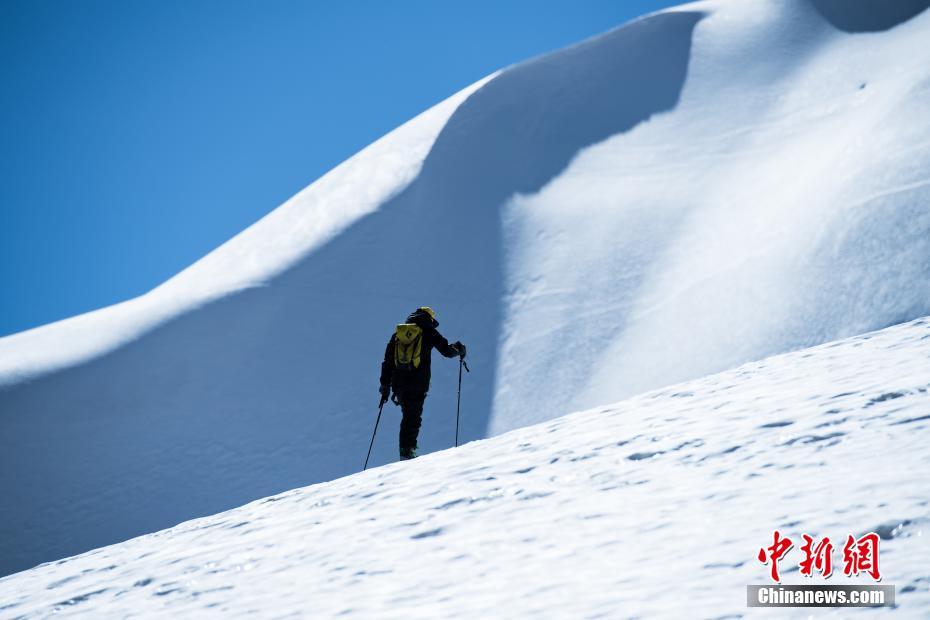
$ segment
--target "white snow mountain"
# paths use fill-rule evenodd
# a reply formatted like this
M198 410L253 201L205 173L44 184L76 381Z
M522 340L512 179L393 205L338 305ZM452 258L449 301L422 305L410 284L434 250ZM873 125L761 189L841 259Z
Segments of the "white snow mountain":
M471 368L462 393L464 439L478 439L781 353L930 315L930 14L927 0L841 2L837 0L712 0L652 14L581 44L502 70L455 95L363 150L235 238L146 296L0 340L0 575L150 532L286 490L336 478L360 469L376 412L378 364L393 326L420 304L437 308L443 334L468 343ZM424 453L452 445L456 365L437 358L420 444ZM376 465L395 460L398 413L387 408L372 459Z
M732 370L423 457L268 497L229 511L0 579L0 616L22 618L65 615L92 618L146 617L391 618L737 618L754 611L765 617L811 617L811 609L746 609L746 585L769 583L769 568L755 558L759 548L770 544L775 527L799 545L803 534L837 540L875 530L880 536L882 584L896 586L895 617L927 618L930 613L930 452L926 448L930 416L930 317L873 333L748 364ZM779 563L783 583L874 583L869 576L843 576L841 549L835 550L835 574L827 580L798 575L798 548ZM859 617L877 610L814 610L836 617Z

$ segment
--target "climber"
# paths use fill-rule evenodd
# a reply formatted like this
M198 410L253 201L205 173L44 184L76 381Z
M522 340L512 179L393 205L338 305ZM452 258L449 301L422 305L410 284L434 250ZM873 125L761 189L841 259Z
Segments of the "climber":
M389 399L401 407L402 413L399 435L400 461L416 458L417 439L420 428L424 403L430 385L431 348L435 348L446 358L458 357L464 361L467 349L460 341L450 344L437 330L438 322L432 309L424 306L417 309L408 316L405 323L399 324L387 345L381 370L380 382L381 406Z

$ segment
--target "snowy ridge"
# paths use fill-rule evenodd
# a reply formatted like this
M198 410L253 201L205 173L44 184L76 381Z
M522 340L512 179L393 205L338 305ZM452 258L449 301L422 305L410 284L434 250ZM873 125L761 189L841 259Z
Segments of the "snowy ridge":
M897 586L897 617L925 617L930 611L930 582L925 565L930 549L930 453L925 449L930 423L930 319L922 319L873 333L744 365L734 370L641 395L615 405L578 413L451 450L269 497L220 514L0 579L0 614L26 618L56 614L91 617L166 614L184 618L233 616L426 618L445 617L717 617L746 615L745 585L767 581L768 569L754 558L759 547L769 543L774 528L797 540L802 533L836 538L875 530L881 534L882 583ZM784 583L810 583L784 560L781 566ZM828 583L855 583L841 574Z
M780 1L700 3L697 7L708 12L695 29L688 74L675 109L581 151L564 172L535 194L519 194L503 208L510 250L500 376L491 423L492 434L551 417L554 411L586 408L774 354L858 334L930 313L930 116L923 102L930 99L930 48L922 44L930 31L930 11L884 32L848 34L835 28L817 10L821 2ZM553 383L571 389L548 390Z
M392 327L420 304L437 308L443 335L467 343L472 371L463 386L462 438L478 439L781 353L930 315L930 71L928 0L850 3L833 0L711 0L649 15L580 44L508 68L470 87L375 143L224 246L149 294L116 306L0 340L0 530L0 575L150 532L261 497L357 472L356 446L367 446L377 395L378 364ZM420 440L422 454L446 448L454 437L455 364L437 360ZM371 458L375 465L395 460L398 410L389 406Z
M464 89L373 143L319 179L252 226L146 295L117 305L0 339L0 388L30 380L36 376L85 362L132 341L166 321L217 299L248 288L264 286L277 275L348 227L352 222L373 211L400 191L416 177L429 150L448 118L468 95L495 76L491 75Z

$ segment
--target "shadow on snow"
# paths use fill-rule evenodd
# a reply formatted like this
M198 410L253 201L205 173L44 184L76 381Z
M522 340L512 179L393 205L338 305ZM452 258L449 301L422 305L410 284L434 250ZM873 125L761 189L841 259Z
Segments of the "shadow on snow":
M692 34L701 14L682 12L650 16L571 48L510 68L461 104L438 137L417 179L392 199L264 286L239 292L182 315L116 351L84 364L0 393L4 501L0 511L0 575L230 508L266 495L359 471L376 414L379 363L393 326L420 304L437 308L443 335L468 343L471 371L463 385L462 441L484 437L489 418L502 313L503 251L499 207L515 193L535 192L563 171L577 152L676 106L686 75ZM449 447L453 442L457 363L436 356L420 442L423 453ZM399 411L388 404L372 457L373 465L394 461Z

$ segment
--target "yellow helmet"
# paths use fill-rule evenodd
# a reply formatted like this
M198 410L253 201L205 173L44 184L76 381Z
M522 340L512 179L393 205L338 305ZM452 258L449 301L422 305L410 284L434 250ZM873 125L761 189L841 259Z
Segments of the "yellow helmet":
M407 321L409 323L416 323L418 319L427 319L427 323L431 325L434 328L438 326L438 322L435 311L432 308L425 306L418 308L408 316Z

